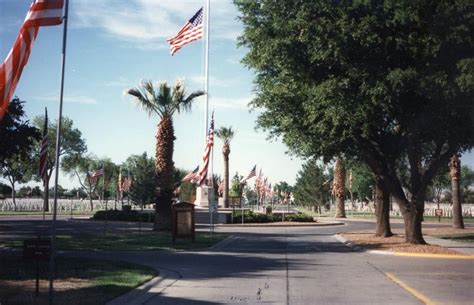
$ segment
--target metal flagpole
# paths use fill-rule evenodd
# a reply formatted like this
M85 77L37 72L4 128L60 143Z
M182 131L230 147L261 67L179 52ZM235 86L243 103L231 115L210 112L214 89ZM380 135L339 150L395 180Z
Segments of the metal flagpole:
M205 108L205 119L204 138L207 146L207 135L208 129L209 123L208 125L209 91L209 52L210 30L209 32L210 26L210 0L206 0L206 9L205 14L206 18L205 33L206 38L205 49ZM212 216L212 211L211 206L213 197L212 194L212 170L211 173L211 201L209 204L210 226L210 233L212 233L213 221Z
M205 33L206 37L205 50L205 102L205 120L204 137L205 141L207 141L208 119L209 97L209 43L210 33L209 29L210 25L210 0L206 0L206 29Z
M56 217L57 215L58 180L59 172L59 156L61 131L62 113L63 104L64 82L65 67L66 49L67 33L68 11L68 5L69 1L65 0L65 11L63 19L64 23L63 34L63 42L62 46L61 67L60 92L58 121L56 135L56 141L55 172L55 179L53 211L52 229L51 236L50 264L49 277L49 304L52 305L53 303L53 280L54 274L55 252Z
M102 196L102 200L105 201L105 206L104 229L104 235L106 235L107 229L107 202L105 199L105 167L104 163L102 163L102 167L103 173L102 172L103 178L103 183Z

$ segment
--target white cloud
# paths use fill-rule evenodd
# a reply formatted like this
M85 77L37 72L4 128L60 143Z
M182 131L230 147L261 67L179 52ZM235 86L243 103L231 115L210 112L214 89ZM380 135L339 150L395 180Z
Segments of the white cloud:
M210 75L209 80L209 84L213 86L224 88L234 87L239 85L241 82L241 78L236 77L234 78L218 78ZM203 86L204 84L204 76L202 75L195 75L187 79L195 85Z
M210 97L209 102L210 102L210 106L217 109L250 109L248 105L251 101L252 97L248 96L250 97L238 98L234 98L218 97L212 98L214 97Z
M75 3L75 7L71 11L75 14L72 26L82 28L95 28L106 34L126 42L135 43L137 48L146 49L160 49L168 47L166 39L175 35L178 31L203 3L202 1L174 1L132 0L128 1L106 0L97 1L83 0ZM235 40L240 32L240 24L235 20L236 12L234 4L230 1L211 1L211 38Z
M97 100L95 98L81 95L66 95L68 96L64 96L63 100L65 103L76 104L98 104ZM45 96L33 97L32 100L46 101L50 102L54 102L59 101L59 95L47 95L49 96Z

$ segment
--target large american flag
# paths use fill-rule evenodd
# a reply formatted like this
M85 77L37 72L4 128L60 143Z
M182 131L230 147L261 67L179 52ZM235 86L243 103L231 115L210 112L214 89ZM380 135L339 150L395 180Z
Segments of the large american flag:
M43 132L43 136L41 144L40 154L39 161L39 175L42 179L43 181L43 185L47 185L46 184L48 177L47 169L48 169L47 163L48 153L48 146L49 142L48 137L48 119L47 110L45 107L45 116Z
M199 171L199 179L197 184L199 185L203 185L206 181L208 171L209 161L214 142L214 113L213 111L212 115L209 129L207 138L207 142L205 148L203 157L203 161Z
M24 67L27 63L34 42L37 36L40 26L58 25L62 23L63 4L63 0L36 0L31 5L19 33L13 46L7 56L5 60L0 67L0 122L8 108L8 104L14 92Z
M251 179L251 178L256 176L256 165L254 165L254 166L251 170L247 176L240 180L240 184L244 184L247 180Z
M168 39L168 43L170 44L170 52L173 56L179 49L185 45L202 38L203 36L203 8L200 8L195 14L180 30L173 38Z

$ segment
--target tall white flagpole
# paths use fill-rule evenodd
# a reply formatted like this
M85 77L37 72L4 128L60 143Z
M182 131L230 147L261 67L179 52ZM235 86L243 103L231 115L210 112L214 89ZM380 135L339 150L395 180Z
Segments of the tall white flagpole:
M205 105L205 120L204 137L205 143L207 140L208 123L209 94L209 47L210 33L209 29L210 25L210 0L206 0L206 10L205 14L206 18L205 33L206 38L205 49Z
M66 50L67 32L68 14L68 5L69 1L65 0L65 11L63 19L64 23L63 34L63 42L62 46L61 67L60 91L59 110L56 135L56 141L55 172L54 197L52 226L51 239L50 259L49 282L49 304L52 305L53 303L53 282L54 274L55 252L55 245L56 223L57 209L58 187L59 165L59 156L61 132L62 114L63 103L64 83L65 66Z

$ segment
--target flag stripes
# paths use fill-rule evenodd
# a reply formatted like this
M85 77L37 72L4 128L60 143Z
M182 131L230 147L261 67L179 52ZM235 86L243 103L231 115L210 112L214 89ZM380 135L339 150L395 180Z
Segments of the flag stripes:
M199 179L199 175L198 170L199 170L199 166L197 166L194 170L190 172L182 178L181 182L189 182L193 183L197 180Z
M45 186L48 178L47 170L48 168L47 162L48 154L48 147L49 143L48 134L48 119L47 110L45 107L45 117L44 122L43 135L41 145L39 161L39 175L42 179L43 183Z
M195 14L180 30L173 38L168 39L168 43L170 44L170 52L172 56L180 49L185 45L197 40L203 38L203 8L200 8Z
M62 20L62 14L63 0L36 0L30 7L19 33L12 47L5 60L0 67L0 120L2 119L8 107L8 104L14 92L24 67L27 63L33 44L37 36L40 26L45 26L61 24Z
M207 141L204 152L203 158L203 162L200 168L199 173L199 179L197 184L199 185L203 185L206 181L208 171L209 161L214 142L214 111L212 114L209 130L208 133Z
M247 180L251 179L251 178L256 176L256 165L254 165L254 166L251 170L247 176L240 180L239 184L244 184Z

